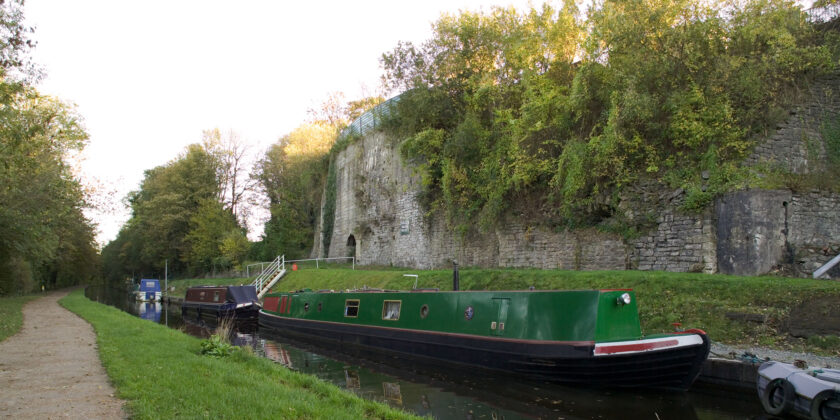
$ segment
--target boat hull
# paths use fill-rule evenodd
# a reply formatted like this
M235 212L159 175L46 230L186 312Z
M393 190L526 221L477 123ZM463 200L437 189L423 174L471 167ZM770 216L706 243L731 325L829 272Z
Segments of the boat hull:
M538 380L609 387L640 387L679 390L687 390L699 374L700 368L709 351L709 341L704 334L683 334L648 340L637 340L629 344L599 343L592 341L570 341L526 340L363 325L335 322L309 320L278 316L261 310L259 317L259 325L283 334L329 346L352 347L431 361L511 373Z
M237 308L235 303L215 304L188 302L183 302L181 306L182 316L198 319L215 319L229 317L240 319L256 319L259 311L259 306L255 304Z

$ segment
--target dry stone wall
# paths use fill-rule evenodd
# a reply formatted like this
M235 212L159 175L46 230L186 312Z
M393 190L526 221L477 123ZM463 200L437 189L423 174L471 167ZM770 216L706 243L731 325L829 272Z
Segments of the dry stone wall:
M811 83L803 96L807 99L803 103L792 110L785 121L777 125L776 129L758 142L752 154L745 162L748 165L764 164L777 167L798 174L808 173L820 169L826 160L825 143L822 138L821 127L826 118L836 118L840 113L840 75L832 75L817 80Z

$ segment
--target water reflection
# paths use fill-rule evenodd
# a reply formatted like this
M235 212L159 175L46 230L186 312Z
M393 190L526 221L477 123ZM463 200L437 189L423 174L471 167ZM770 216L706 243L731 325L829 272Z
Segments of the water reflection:
M357 351L348 354L345 349L326 349L295 341L274 333L257 330L255 323L234 323L230 339L235 345L252 347L255 353L295 370L313 375L365 398L377 401L424 416L440 419L504 419L536 418L593 419L676 419L680 420L703 419L740 419L759 418L763 411L753 393L727 393L695 385L689 393L666 393L651 391L617 391L577 388L547 383L523 381L515 377L448 368L392 357ZM129 293L89 287L86 294L91 299L114 306L145 319L167 325L198 337L208 337L216 326L211 320L182 319L179 305L160 303L135 303L127 297Z

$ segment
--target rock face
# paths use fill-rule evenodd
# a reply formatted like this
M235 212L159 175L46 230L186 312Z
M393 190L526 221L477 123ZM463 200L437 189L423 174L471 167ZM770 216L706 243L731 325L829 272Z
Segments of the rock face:
M442 218L426 215L419 199L422 189L420 178L412 167L403 163L394 141L380 132L365 135L336 156L336 210L331 242L325 250L321 225L314 239L313 256L345 257L354 256L358 264L426 268L447 267L456 259L462 266L555 268L581 270L621 270L628 269L756 275L780 270L791 275L806 277L840 252L840 194L827 191L750 190L730 193L718 199L713 206L701 213L685 213L679 209L684 197L683 191L646 190L625 199L620 210L631 215L646 214L654 226L639 238L626 240L619 235L601 232L594 229L556 232L540 226L531 220L514 218L489 232L463 234L452 230ZM840 78L830 77L813 84L810 98L758 146L744 164L778 166L798 174L819 170L827 163L827 152L821 129L822 121L840 114ZM840 266L826 274L834 279L840 277Z

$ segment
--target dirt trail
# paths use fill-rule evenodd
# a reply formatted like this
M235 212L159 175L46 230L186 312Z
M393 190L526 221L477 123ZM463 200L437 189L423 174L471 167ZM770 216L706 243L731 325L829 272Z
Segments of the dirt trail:
M57 303L69 291L50 292L46 296L27 303L23 308L23 326L20 332L0 343L0 418L82 418L117 419L126 417L122 409L122 401L113 396L115 392L110 383L98 356L95 333L89 324Z

